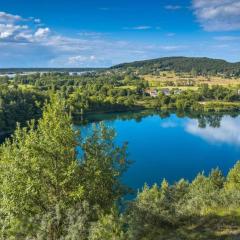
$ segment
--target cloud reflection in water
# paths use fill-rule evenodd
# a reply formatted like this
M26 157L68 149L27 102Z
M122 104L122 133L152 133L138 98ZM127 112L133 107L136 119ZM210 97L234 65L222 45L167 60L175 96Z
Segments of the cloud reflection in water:
M184 127L187 132L196 136L198 136L207 141L213 143L224 143L236 145L240 145L240 117L234 118L233 118L229 116L224 116L221 121L221 126L218 128L211 127L208 125L204 128L199 128L199 124L197 120L191 120L187 121Z

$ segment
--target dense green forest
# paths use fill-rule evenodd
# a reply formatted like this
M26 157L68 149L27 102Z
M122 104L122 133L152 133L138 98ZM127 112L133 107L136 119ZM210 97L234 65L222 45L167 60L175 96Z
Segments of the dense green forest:
M127 144L120 146L116 145L114 130L101 124L93 130L92 134L84 138L72 127L75 122L83 124L91 120L91 114L117 112L124 118L124 112L131 111L136 119L141 120L144 110L148 115L151 111L158 112L161 117L166 117L173 112L180 116L190 116L198 120L199 127L203 128L207 126L218 127L223 114L228 112L236 116L240 109L240 86L226 85L197 84L192 88L170 87L166 93L159 88L156 96L151 96L148 91L153 89L142 74L159 74L159 71L172 70L176 72L185 72L193 78L200 75L207 76L222 75L235 77L239 75L239 64L232 64L219 60L178 58L161 59L118 66L98 71L89 71L80 75L70 75L66 72L35 73L26 75L18 74L13 78L6 76L0 76L0 134L4 142L0 147L0 239L73 240L159 240L238 239L240 235L240 163L236 164L226 177L216 168L207 176L202 172L191 182L181 179L172 185L165 180L161 183L150 186L145 185L137 194L122 183L121 178L130 165L127 153ZM132 200L128 200L128 195L132 193ZM12 137L5 138L13 133Z
M94 128L92 133L85 138L80 137L80 133L75 131L72 126L72 119L67 103L61 96L51 95L50 102L44 105L42 119L30 121L25 129L18 126L13 136L0 146L0 233L1 239L12 239L23 240L27 239L72 240L124 240L187 239L197 240L204 239L239 239L240 232L240 161L231 169L225 178L219 169L214 170L207 176L201 173L191 182L182 179L171 186L165 179L160 185L144 186L137 194L135 199L128 201L123 197L133 191L121 183L121 177L130 165L127 155L127 145L118 146L115 142L115 132L102 124Z
M159 71L170 70L178 72L190 72L194 69L198 74L224 74L236 76L240 76L240 63L230 63L226 61L217 59L204 58L182 57L166 57L164 58L154 59L152 60L138 61L131 63L126 63L118 65L113 67L113 69L130 70L138 70L142 74L151 73L155 73Z
M28 120L34 119L41 117L42 109L45 99L45 95L41 94L41 92L33 91L23 91L13 88L9 89L8 87L2 87L0 91L0 125L1 133L11 133L16 126L16 122L23 124Z

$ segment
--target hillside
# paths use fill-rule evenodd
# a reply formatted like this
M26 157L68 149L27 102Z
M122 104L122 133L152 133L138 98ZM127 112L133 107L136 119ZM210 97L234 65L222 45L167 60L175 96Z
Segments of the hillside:
M159 71L166 71L185 72L189 72L194 71L199 74L223 74L235 76L240 76L240 62L236 63L231 63L224 60L216 59L204 58L182 57L164 57L166 58L161 58L149 60L139 61L134 62L130 63L125 63L118 65L112 67L112 69L131 70L139 71L142 74L156 73Z

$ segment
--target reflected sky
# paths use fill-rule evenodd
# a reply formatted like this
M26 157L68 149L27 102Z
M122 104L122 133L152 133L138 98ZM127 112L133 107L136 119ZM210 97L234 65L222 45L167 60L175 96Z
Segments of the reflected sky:
M187 121L185 125L185 130L189 133L198 136L207 141L211 143L225 143L229 144L240 145L240 117L234 118L233 118L229 116L224 116L221 121L220 127L217 128L211 127L209 125L204 128L199 128L199 124L197 120L191 120Z
M197 119L182 119L182 121L179 121L179 119L170 117L169 119L166 119L159 125L163 128L175 128L179 127L183 128L186 132L202 139L210 143L215 144L230 144L240 146L240 116L234 118L230 116L223 116L221 120L220 121L219 126L215 127L211 126L212 125L207 123L205 127L200 127L199 124L199 120Z
M106 125L115 128L117 135L116 142L121 145L124 142L128 142L128 147L129 159L133 162L124 177L124 182L134 189L139 189L146 183L150 185L156 183L160 183L163 178L166 178L171 184L183 178L193 180L199 172L204 172L207 174L214 168L219 167L226 176L228 172L240 158L240 117L223 116L215 115L200 116L199 119L185 116L181 117L172 114L165 118L161 118L159 113L139 116L132 113L127 113L122 116L115 114L103 116L102 120ZM80 126L82 134L86 136L91 131L92 123L82 127Z

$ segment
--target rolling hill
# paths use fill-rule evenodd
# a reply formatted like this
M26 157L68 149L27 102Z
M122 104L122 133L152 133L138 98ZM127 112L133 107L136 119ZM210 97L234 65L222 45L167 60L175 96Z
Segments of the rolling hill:
M125 70L131 70L138 71L143 74L156 73L154 72L163 71L187 72L195 71L199 74L222 74L234 76L240 76L240 62L235 63L231 63L224 60L207 58L187 57L166 57L162 58L154 59L150 60L138 61L130 63L125 63L117 65L112 67L112 69Z

